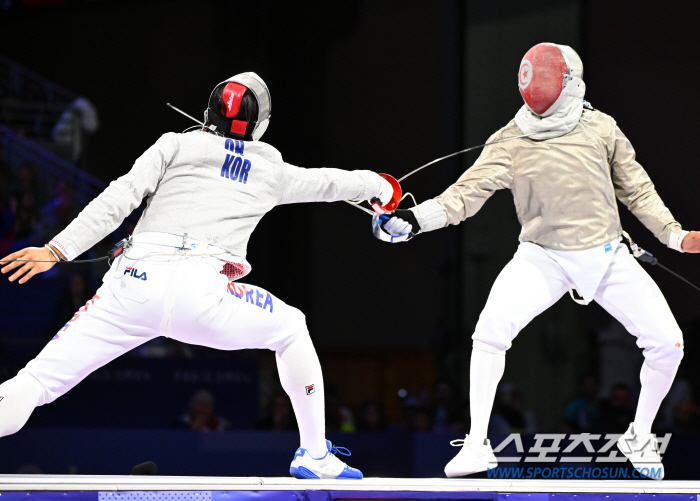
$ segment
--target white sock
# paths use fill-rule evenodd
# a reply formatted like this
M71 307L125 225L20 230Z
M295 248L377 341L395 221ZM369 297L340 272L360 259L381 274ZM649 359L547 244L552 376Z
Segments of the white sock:
M282 386L290 398L295 413L300 434L300 441L301 447L306 449L313 458L323 458L327 452L327 448L325 440L325 410L323 378L320 363L308 332L302 332L293 341L282 350L276 352L276 357L279 375ZM313 389L307 388L313 384Z
M503 376L505 365L505 354L495 354L473 348L471 357L470 370L470 401L471 427L469 435L470 439L482 445L487 437L488 425L498 384Z
M634 431L636 435L642 436L651 433L651 428L662 401L667 394L673 382L678 367L659 369L651 367L645 360L640 373L641 389L634 421Z
M35 407L43 403L44 395L44 388L34 377L27 373L22 373L0 385L0 437L13 434L20 430L26 423Z

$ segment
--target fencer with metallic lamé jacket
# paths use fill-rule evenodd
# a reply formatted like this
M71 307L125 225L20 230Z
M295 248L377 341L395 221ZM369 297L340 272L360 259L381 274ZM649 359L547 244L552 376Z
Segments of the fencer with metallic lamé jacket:
M360 170L350 171L328 168L306 169L285 163L276 148L262 142L234 140L199 131L185 133L166 133L137 160L129 172L111 183L107 189L90 203L71 224L51 241L69 259L73 259L115 230L125 217L147 197L147 206L134 233L155 232L184 235L222 249L234 256L245 258L248 239L263 215L277 205L306 202L369 199L379 194L381 178L373 172Z
M616 197L662 242L678 251L685 233L664 204L645 170L635 159L635 151L612 117L599 111L585 110L575 128L565 135L540 141L523 138L485 147L475 164L441 195L413 209L423 232L458 223L475 214L496 190L508 188L512 191L518 217L522 227L520 240L534 243L546 248L563 251L588 249L602 245L619 237L622 231ZM488 142L524 134L512 120L489 138Z

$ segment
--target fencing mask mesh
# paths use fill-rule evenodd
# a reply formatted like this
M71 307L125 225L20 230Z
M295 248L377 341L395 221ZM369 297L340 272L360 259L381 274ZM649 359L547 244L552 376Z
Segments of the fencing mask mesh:
M518 76L518 85L522 96L529 109L534 113L541 116L547 116L556 112L556 104L562 102L558 99L567 85L574 77L583 78L583 65L579 56L570 46L547 43L540 43L529 50L522 59Z

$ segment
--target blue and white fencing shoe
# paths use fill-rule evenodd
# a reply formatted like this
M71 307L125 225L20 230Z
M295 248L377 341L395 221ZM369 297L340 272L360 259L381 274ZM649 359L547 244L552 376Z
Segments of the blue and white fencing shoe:
M347 456L351 455L350 451L346 448L333 446L330 441L326 440L327 452L322 458L317 459L312 457L306 449L302 448L297 449L293 460L290 466L290 474L294 477L300 479L362 479L363 475L360 471L347 465L334 455L337 453Z

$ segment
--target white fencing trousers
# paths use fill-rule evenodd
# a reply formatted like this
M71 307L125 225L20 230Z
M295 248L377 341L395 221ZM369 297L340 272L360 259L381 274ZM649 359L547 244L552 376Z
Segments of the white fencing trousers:
M471 380L479 383L470 385L470 406L478 411L473 414L471 435L481 438L485 433L498 382L503 372L501 356L511 347L513 339L534 317L548 308L574 287L572 279L546 250L532 243L522 242L513 258L504 268L494 283L473 335L472 368L482 367L481 375L471 374ZM631 254L625 245L618 245L612 260L595 293L594 300L624 325L627 330L637 338L637 345L644 349L645 362L640 375L642 387L635 417L635 430L648 434L661 402L668 392L683 354L682 334L659 288Z
M510 348L514 338L533 318L551 306L565 293L574 287L572 280L558 263L541 247L528 242L522 242L513 258L503 269L494 283L473 335L474 347L492 353L503 353ZM636 344L644 350L645 359L651 367L668 368L676 367L684 355L682 334L658 286L630 253L626 245L618 245L612 261L595 293L594 300L619 321L637 338Z
M292 401L301 435L301 445L317 458L325 454L324 389L321 368L307 329L304 314L259 287L231 282L220 272L223 262L214 257L195 257L191 251L183 252L174 247L140 242L137 234L133 247L115 262L104 278L104 283L93 298L87 302L47 345L40 354L21 371L32 375L44 387L43 399L37 405L51 402L71 389L89 374L117 357L149 340L162 335L187 343L225 350L256 348L275 350L282 385ZM208 245L197 246L197 254L207 253Z
M23 373L0 385L0 437L15 433L24 426L35 407L43 402L44 394L44 390L40 383L28 373Z

